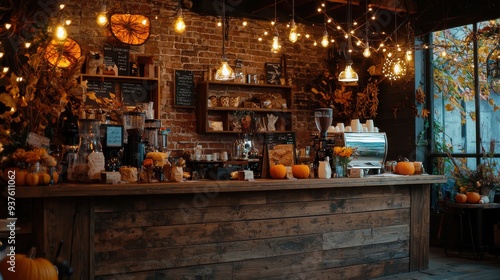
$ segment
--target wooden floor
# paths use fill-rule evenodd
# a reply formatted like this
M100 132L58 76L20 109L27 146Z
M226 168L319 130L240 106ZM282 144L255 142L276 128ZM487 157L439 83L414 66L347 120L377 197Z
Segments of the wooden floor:
M474 259L474 255L463 253L461 255L457 252L448 252L449 256L446 256L443 248L434 247L430 247L430 260L429 269L423 271L399 274L386 277L376 278L376 280L422 280L426 279L439 280L493 280L500 279L500 255L496 256L491 254L484 254L483 260L478 260Z

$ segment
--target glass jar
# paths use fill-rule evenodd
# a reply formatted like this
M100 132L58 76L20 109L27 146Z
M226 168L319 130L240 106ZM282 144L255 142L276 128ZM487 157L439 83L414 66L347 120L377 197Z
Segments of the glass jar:
M68 166L68 181L84 182L99 181L100 179L100 173L105 170L105 158L101 148L100 133L100 121L93 119L78 119L79 135L79 143L76 157L70 166Z

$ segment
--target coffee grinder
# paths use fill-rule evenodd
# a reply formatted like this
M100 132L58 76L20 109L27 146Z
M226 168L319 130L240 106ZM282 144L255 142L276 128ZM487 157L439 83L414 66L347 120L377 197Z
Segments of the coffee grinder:
M146 153L148 152L152 152L159 151L159 135L161 124L161 120L157 119L148 119L146 120L145 121L145 129L143 137L143 141L145 142L146 146Z
M105 167L106 171L119 171L122 161L120 158L120 152L123 147L123 143L124 129L122 125L102 124L100 125L101 133L101 143L106 162Z
M316 126L319 131L318 138L314 139L316 152L314 163L316 169L319 165L319 161L324 161L326 157L329 157L330 165L332 167L334 166L333 157L333 151L330 147L330 141L327 137L328 130L332 123L333 119L333 109L329 108L319 108L315 110L315 120Z
M145 112L125 112L124 115L124 127L127 134L127 143L125 144L124 159L124 164L130 166L140 168L144 159L145 155L145 144L142 140L142 135L144 131L145 121Z

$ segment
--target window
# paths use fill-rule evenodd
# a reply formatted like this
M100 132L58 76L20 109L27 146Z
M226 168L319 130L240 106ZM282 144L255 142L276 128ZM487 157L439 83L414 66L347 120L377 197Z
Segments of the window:
M430 131L431 142L429 155L432 160L432 173L449 175L453 164L446 153L451 153L456 160L473 170L480 161L483 147L488 151L491 139L496 142L495 151L495 158L500 156L500 122L500 43L498 37L500 33L500 20L477 23L448 29L432 33L431 40L433 46L430 59L432 76L430 99L432 111L429 120L432 124Z

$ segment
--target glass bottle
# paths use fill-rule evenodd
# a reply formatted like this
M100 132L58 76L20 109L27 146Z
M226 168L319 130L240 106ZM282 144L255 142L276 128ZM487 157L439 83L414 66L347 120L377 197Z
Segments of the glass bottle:
M105 158L101 148L100 133L100 121L93 119L78 119L79 135L79 143L77 153L73 163L68 168L68 180L79 182L87 182L100 180L100 173L105 170Z

